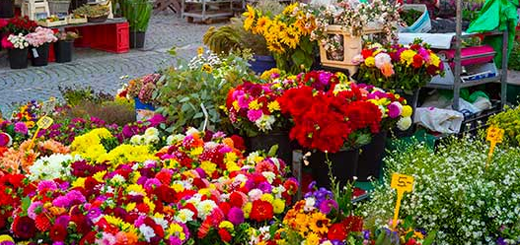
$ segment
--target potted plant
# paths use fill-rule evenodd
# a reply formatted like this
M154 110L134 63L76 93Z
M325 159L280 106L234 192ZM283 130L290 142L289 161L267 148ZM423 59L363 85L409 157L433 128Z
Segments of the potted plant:
M388 0L377 0L361 2L357 0L351 1L341 1L336 5L322 6L314 9L313 13L316 17L316 23L317 27L312 34L314 40L318 41L320 45L320 59L323 66L339 68L348 70L351 77L356 72L357 66L352 62L352 58L361 52L363 35L378 33L382 32L387 42L392 42L396 37L395 31L396 26L400 19L398 9L398 5L390 4Z
M27 68L28 62L28 58L27 60L28 54L29 44L23 34L21 32L17 35L10 34L7 38L7 36L3 38L1 43L3 48L8 49L8 56L11 69L20 69Z
M12 18L14 15L14 0L0 0L0 18Z
M146 31L148 27L153 7L152 3L148 0L126 0L121 2L121 11L123 15L129 23L130 29L129 37L130 35L130 48L143 48L145 39Z
M74 32L59 32L55 34L58 39L58 41L54 44L54 48L56 60L56 62L61 63L69 62L72 60L72 56L73 44L75 39L79 38L79 37L78 33Z
M97 23L105 22L107 19L109 15L109 11L110 11L109 7L104 5L92 5L86 4L78 8L73 11L74 14L80 16L87 16L88 22Z
M31 45L32 65L35 66L45 66L48 64L49 48L49 44L57 41L57 39L54 35L54 33L50 28L37 27L34 32L27 34L26 37L27 42Z
M357 84L347 82L344 74L338 75L322 71L313 71L300 76L299 87L288 89L279 100L282 113L288 113L294 124L290 131L290 138L297 141L302 147L312 153L304 154L312 169L312 174L319 186L330 187L330 179L326 169L328 160L332 161L331 172L338 180L342 186L353 179L357 171L359 152L359 147L369 143L373 134L379 133L382 113L378 106L368 101Z
M131 80L124 86L122 90L118 93L120 97L125 97L129 100L133 100L135 105L136 117L138 121L153 116L153 111L155 111L155 102L153 98L153 94L158 90L157 83L161 79L161 74L150 74L143 77Z

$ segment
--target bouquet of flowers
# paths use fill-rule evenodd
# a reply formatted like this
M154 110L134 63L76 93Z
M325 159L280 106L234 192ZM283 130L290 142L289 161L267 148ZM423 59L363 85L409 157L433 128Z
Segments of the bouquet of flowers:
M30 45L34 47L38 47L48 43L56 42L58 39L54 34L54 32L50 29L49 28L37 27L34 32L27 34L25 38Z
M262 84L254 83L247 81L237 87L230 90L226 102L226 112L232 124L237 128L243 131L248 137L253 137L259 134L265 134L274 130L288 130L289 126L289 121L287 117L281 113L279 99L282 95L284 91L284 85L293 82L288 79L282 79L282 81L274 81L270 83Z
M247 6L247 12L243 15L247 17L244 21L244 29L253 33L263 35L267 43L268 48L274 55L276 59L278 68L289 72L295 74L302 71L302 66L307 69L311 67L313 63L313 58L312 53L314 45L310 38L311 34L316 27L314 16L310 14L308 6L302 3L295 3L286 7L281 14L274 16L264 15L259 11L250 6Z
M28 47L29 45L27 38L21 33L17 34L19 35L15 35L11 34L7 37L2 39L2 43L1 44L3 48L10 49L14 48L17 49L24 49Z
M161 79L161 74L153 73L155 74L150 74L140 78L134 79L129 81L128 85L125 85L118 93L118 97L125 97L129 100L133 100L134 98L138 98L142 103L149 104L154 102L152 97L154 92L157 88L156 84Z
M385 46L378 44L372 44L362 50L362 53L354 58L354 62L359 63L358 80L384 89L400 89L406 91L413 91L423 86L430 81L431 77L442 74L444 67L439 57L431 50L427 44L421 44L422 40L416 40L408 46L399 45Z
M287 90L279 100L282 112L291 115L294 125L290 132L290 138L299 142L304 148L317 149L323 152L335 153L343 149L349 149L369 143L371 139L371 135L379 132L382 114L378 106L365 100L358 86L353 83L344 82L340 84L338 76L327 72L313 72L301 77L300 86ZM335 89L336 86L341 86L341 90Z
M0 32L17 35L21 33L21 34L25 35L30 33L34 31L38 26L39 25L35 22L31 20L26 16L22 17L17 17L9 19L7 22L1 22L0 20Z

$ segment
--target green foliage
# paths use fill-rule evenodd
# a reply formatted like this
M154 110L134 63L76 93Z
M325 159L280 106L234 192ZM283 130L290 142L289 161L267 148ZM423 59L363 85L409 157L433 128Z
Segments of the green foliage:
M509 58L508 63L508 68L511 70L520 71L520 41L516 40L514 41L514 45Z
M153 8L152 3L148 0L120 0L121 8L121 12L124 17L129 21L130 30L138 32L144 32L147 30L152 12Z
M109 14L109 8L108 6L100 5L90 5L86 4L82 6L72 12L76 15L92 17L100 17L105 16Z
M385 159L388 169L384 183L376 188L372 196L372 200L362 206L362 212L365 217L365 225L379 225L387 223L392 217L396 199L395 191L390 188L390 175L395 172L414 176L415 180L413 193L405 193L400 212L400 217L411 216L418 227L424 228L428 231L436 231L435 244L495 244L499 238L504 238L506 242L514 244L520 239L520 222L518 218L520 199L520 149L498 145L489 167L485 167L489 148L488 144L476 139L465 138L461 139L449 139L434 152L423 144L417 144L403 151L394 151Z
M101 92L96 93L90 86L84 87L83 88L78 86L66 87L59 86L59 90L67 105L73 107L82 103L87 102L92 102L98 104L105 101L113 100L113 95Z
M84 118L87 119L91 117L99 118L104 121L108 124L116 124L120 126L123 126L136 120L134 107L132 103L122 103L111 101L107 101L100 103L96 103L87 101L72 107L68 110L63 113L60 118L63 119Z
M238 50L242 47L240 36L237 30L231 25L227 25L215 30L215 26L210 27L203 37L203 43L210 48L213 52L218 54L223 53L228 53L232 50Z
M220 107L225 104L227 93L229 89L241 83L243 79L253 79L253 75L249 74L247 59L237 55L233 54L224 57L220 57L214 54L209 54L209 56L198 56L189 63L181 60L176 68L164 72L166 77L163 81L158 83L159 90L155 92L153 96L159 105L156 111L167 117L173 123L166 130L169 132L180 132L187 126L192 126L202 129L205 122L205 115L204 110L206 110L208 115L207 128L211 130L229 128L229 123L222 120L227 118L222 116L223 111Z
M507 107L503 112L497 114L490 117L487 123L505 130L504 135L503 143L512 146L520 146L520 107L512 108Z

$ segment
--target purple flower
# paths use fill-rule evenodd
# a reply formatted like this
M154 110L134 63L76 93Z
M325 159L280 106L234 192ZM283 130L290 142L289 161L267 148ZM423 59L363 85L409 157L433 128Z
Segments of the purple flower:
M0 133L0 146L6 147L10 145L12 141L10 135L5 133Z
M333 209L337 210L338 208L338 204L335 200L329 199L321 202L319 207L320 211L321 212L325 214L329 214L332 210Z
M331 243L334 245L344 245L344 243L338 240L331 240Z
M14 245L16 244L10 241L2 241L4 242L0 242L0 245Z
M176 236L172 236L174 235L170 236L169 240L169 244L172 245L182 245L182 242L180 238Z
M263 110L250 110L247 112L247 116L250 121L254 122L261 118L263 114L262 111Z
M26 134L28 133L28 129L25 123L21 122L17 122L14 126L14 131L17 133Z
M229 210L228 215L228 220L236 226L244 222L244 215L243 210L237 207L233 207Z
M154 178L151 178L147 180L146 181L144 185L145 189L150 190L150 189L154 189L162 185L160 181L158 179Z
M102 213L100 209L98 208L90 208L92 209L88 210L87 217L91 220L95 222L97 222L97 219L101 217Z
M149 119L150 125L150 127L155 127L166 121L166 118L160 114L158 113L153 116L153 117Z
M194 170L199 174L200 179L201 178L206 178L206 174L204 170L201 168L199 167Z
M271 184L270 184L266 181L262 182L258 184L258 189L259 189L264 193L270 193L272 191L272 187Z
M68 227L70 219L71 219L69 215L62 215L57 218L56 219L55 223L64 227Z
M58 197L52 201L52 205L58 207L63 207L61 208L68 207L70 205L70 201L68 197L66 196L60 196Z
M390 118L396 118L400 116L402 112L402 105L398 102L392 102L388 107L388 114Z

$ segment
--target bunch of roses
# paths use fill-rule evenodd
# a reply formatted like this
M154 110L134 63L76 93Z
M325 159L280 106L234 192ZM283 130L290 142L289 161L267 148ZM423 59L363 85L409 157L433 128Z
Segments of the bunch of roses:
M7 23L0 23L0 32L2 32L16 35L20 33L25 35L31 32L36 28L38 27L37 23L31 20L26 16L22 17L17 17L9 19Z
M374 104L364 100L360 90L355 83L350 83L345 85L350 89L342 91L335 91L336 84L332 84L331 88L327 91L317 90L310 86L305 85L287 90L279 100L282 112L290 114L295 126L290 130L290 138L298 141L299 144L308 149L317 149L321 151L334 153L339 151L343 148L351 148L370 142L370 135L379 132L382 114L379 108ZM321 89L322 84L314 82L315 86L319 85Z
M410 91L414 90L423 86L428 82L430 78L443 73L444 66L439 57L429 48L427 44L421 44L421 40L418 40L407 46L400 45L384 46L380 44L373 44L362 50L361 54L353 58L353 62L360 64L358 74L358 78L362 81L372 85L386 89L400 89Z
M48 43L56 42L58 40L53 31L49 28L37 27L34 32L32 32L26 35L25 38L30 45L34 47L38 47Z

